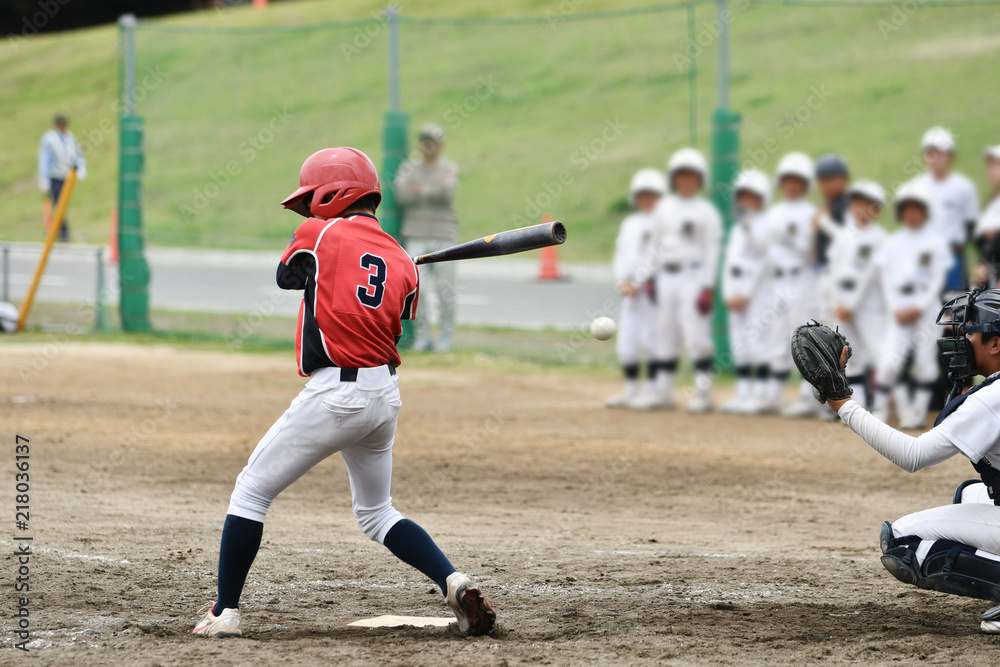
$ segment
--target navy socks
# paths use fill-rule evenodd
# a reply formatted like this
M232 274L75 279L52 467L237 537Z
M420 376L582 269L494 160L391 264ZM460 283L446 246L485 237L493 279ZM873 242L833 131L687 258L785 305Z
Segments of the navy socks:
M221 540L218 575L218 598L212 614L218 615L226 608L238 608L239 600L250 568L259 549L263 530L263 523L229 514L226 517Z
M447 577L456 571L450 562L427 533L419 525L407 519L402 519L389 530L384 539L384 546L400 560L423 573L438 585L443 595L447 594Z
M221 541L218 574L218 598L212 613L218 615L226 608L238 608L240 598L248 573L258 551L262 539L263 523L229 514L226 518ZM447 592L447 577L456 570L427 533L417 524L404 518L391 528L384 539L384 544L397 558L423 573L438 585L444 596Z

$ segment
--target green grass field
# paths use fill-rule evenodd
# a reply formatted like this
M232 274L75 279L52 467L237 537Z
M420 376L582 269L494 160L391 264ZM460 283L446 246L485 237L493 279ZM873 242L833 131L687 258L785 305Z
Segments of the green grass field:
M670 151L688 142L687 15L680 11L597 21L562 21L577 13L637 5L603 0L580 2L411 0L400 3L405 16L547 15L550 20L537 25L401 26L402 102L416 124L430 119L443 124L450 139L446 150L463 168L458 207L467 239L533 219L546 210L569 223L570 239L562 256L575 260L605 260L611 250L629 177L638 167L663 165ZM281 247L297 224L297 218L276 205L294 187L301 159L320 146L350 143L369 151L380 164L381 124L388 101L386 27L374 17L382 2L278 2L263 13L244 7L205 11L159 21L138 31L139 114L146 119L145 219L150 244ZM733 0L731 107L743 114L743 159L769 169L788 150L839 151L851 161L856 175L896 184L919 170L919 137L931 124L948 124L959 137L959 166L983 186L979 153L983 145L1000 142L994 120L1000 105L994 93L993 67L1000 52L1000 16L996 7L903 10L756 6ZM5 201L0 240L29 240L41 237L41 197L34 182L37 141L55 111L70 113L74 130L87 149L90 175L79 187L70 215L75 231L91 241L105 240L115 200L117 160L117 30L116 26L0 42L0 142L0 195ZM711 112L716 102L713 8L698 7L697 145L709 149ZM214 29L299 24L360 18L361 25L320 30L242 34L166 31L197 26Z

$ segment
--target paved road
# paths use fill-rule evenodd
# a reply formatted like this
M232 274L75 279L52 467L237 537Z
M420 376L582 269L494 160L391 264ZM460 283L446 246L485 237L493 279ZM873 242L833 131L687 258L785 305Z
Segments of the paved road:
M534 329L546 328L577 329L603 313L615 317L617 303L610 266L595 264L563 264L564 280L538 282L536 259L495 258L458 263L458 317L461 324ZM151 303L154 308L198 312L251 313L257 311L294 316L298 310L299 294L274 287L275 252L199 249L153 248L147 252L152 274ZM94 304L97 290L97 246L70 245L55 247L36 300L40 302ZM25 294L42 248L37 244L9 244L9 297L16 304ZM117 303L117 267L106 265L105 303Z

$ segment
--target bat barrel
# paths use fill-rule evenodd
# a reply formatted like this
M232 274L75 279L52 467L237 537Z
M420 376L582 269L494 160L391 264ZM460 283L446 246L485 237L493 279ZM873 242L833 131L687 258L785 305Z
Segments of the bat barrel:
M559 220L502 232L417 257L414 262L422 264L506 255L562 244L566 241L567 233L565 226Z

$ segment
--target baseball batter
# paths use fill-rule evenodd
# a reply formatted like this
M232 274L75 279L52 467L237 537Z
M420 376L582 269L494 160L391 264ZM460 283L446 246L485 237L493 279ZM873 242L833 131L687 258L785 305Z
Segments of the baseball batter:
M864 406L869 406L865 378L880 358L881 342L885 332L885 307L879 275L878 259L889 235L876 221L886 204L885 191L877 182L866 180L860 180L853 183L847 191L852 226L836 227L828 254L829 272L833 290L833 312L841 331L853 344L854 353L847 365L847 376L855 398Z
M879 259L879 270L889 313L880 362L876 374L877 389L873 409L874 415L884 421L888 419L890 392L895 403L901 429L923 429L938 373L936 340L941 331L936 322L941 303L940 296L952 259L948 246L927 224L932 202L927 193L918 183L910 182L897 190L894 205L896 219L905 226L889 238ZM901 374L908 359L912 359L911 374L917 384L912 395L907 384L901 381Z
M657 337L655 387L641 407L672 407L674 403L674 379L683 345L695 366L695 388L686 408L695 414L712 410L712 346L710 320L722 235L721 219L717 209L700 194L707 180L707 164L702 154L694 148L683 148L674 153L668 163L668 182L673 194L660 200L654 214L649 258L643 272L643 277L654 277L657 303Z
M352 148L327 148L311 155L302 166L298 189L281 204L307 218L297 229L277 268L277 285L284 289L305 291L299 313L296 352L299 374L311 379L258 444L236 482L223 529L220 550L217 600L194 629L194 633L212 637L241 636L239 601L248 572L259 549L265 515L278 494L327 457L340 452L348 470L355 518L362 532L435 582L458 618L461 631L471 636L490 632L496 616L475 582L455 569L426 532L394 509L390 496L393 445L401 402L396 370L401 360L395 346L401 333L401 319L413 319L418 301L417 267L394 239L382 231L374 214L381 197L377 171L367 155Z
M773 324L770 329L769 340L771 378L764 407L768 412L781 410L783 388L791 372L792 362L789 350L789 341L794 324L808 317L806 302L818 300L818 288L811 255L814 246L812 222L817 210L806 198L812 186L814 171L812 160L803 153L794 152L786 155L779 161L776 178L783 200L773 205L767 213L768 243L768 260L772 273L772 296ZM816 401L812 397L811 388L806 387L799 401L782 411L786 416L809 416L818 413Z
M950 401L940 413L932 429L916 438L888 427L851 398L828 401L846 423L876 451L907 472L915 472L959 455L969 459L980 478L959 485L952 504L917 512L883 525L880 540L882 565L897 579L924 589L1000 602L1000 471L993 465L1000 460L1000 333L1000 290L975 290L945 304L936 323L952 327L951 335L940 340L942 354L955 384ZM1000 606L994 606L980 617L981 632L1000 634ZM985 381L970 390L969 385L976 374L986 377Z
M760 170L748 170L739 174L734 184L737 224L731 229L726 246L722 277L722 295L728 310L729 343L737 378L737 391L735 397L721 406L720 411L738 414L752 414L759 410L770 374L766 333L768 326L766 315L770 295L766 272L766 218L764 211L769 201L771 188L768 176Z
M616 242L613 265L619 292L623 295L616 346L616 352L625 377L625 387L622 393L609 398L605 403L607 407L627 407L632 405L643 392L639 383L641 357L645 354L652 372L652 356L654 352L656 313L652 281L639 283L637 277L648 256L653 212L661 197L666 194L666 179L661 171L654 169L642 169L632 177L629 193L630 202L635 211L622 222Z

